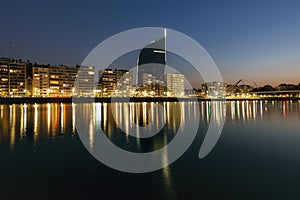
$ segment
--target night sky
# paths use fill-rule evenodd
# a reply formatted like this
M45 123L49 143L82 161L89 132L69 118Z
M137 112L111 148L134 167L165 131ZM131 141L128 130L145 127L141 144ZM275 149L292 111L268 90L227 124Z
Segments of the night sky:
M276 86L279 82L292 83L300 83L300 1L257 1L253 0L245 1L182 1L178 3L174 1L95 1L26 1L2 0L1 5L0 19L1 23L0 36L0 57L20 58L34 62L48 64L66 64L71 65L80 64L90 51L102 41L111 36L127 29L152 26L169 28L182 32L198 41L209 53L220 69L225 81L234 82L241 78L250 84L254 81L259 85L270 83Z

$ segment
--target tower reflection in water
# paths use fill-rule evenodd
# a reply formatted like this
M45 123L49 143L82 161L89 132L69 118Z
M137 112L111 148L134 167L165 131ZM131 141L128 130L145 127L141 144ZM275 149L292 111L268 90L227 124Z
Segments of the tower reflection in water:
M74 135L76 131L75 122L75 110L77 106L90 107L90 112L84 113L90 120L91 131L89 132L92 146L93 142L94 132L102 128L109 138L116 143L126 143L129 149L136 151L150 151L160 148L171 140L179 127L180 124L196 117L195 106L200 106L200 123L207 124L213 119L217 124L225 118L224 113L226 107L226 123L234 123L239 122L246 123L260 121L264 119L277 116L283 119L294 113L299 113L300 109L300 102L284 101L230 101L226 102L226 106L221 106L220 102L213 102L205 101L197 103L195 102L168 102L156 103L152 102L146 103L98 103L77 105L73 104L24 104L0 105L0 144L4 148L7 144L12 151L16 142L21 143L25 138L37 142L41 139L47 139L54 140L67 134ZM143 140L126 134L134 127L137 132L141 130L156 131L162 129L166 134L158 134L158 137ZM122 144L123 148L128 148ZM151 147L146 145L153 145Z
M17 150L19 146L40 144L47 145L44 141L66 140L69 138L78 138L76 134L76 120L75 109L82 107L89 107L86 113L83 113L89 121L89 129L86 133L89 137L89 146L91 150L94 148L94 142L97 135L97 130L103 129L106 135L110 140L121 148L136 152L149 152L162 147L169 143L175 135L180 124L192 123L190 118L195 119L197 114L195 111L198 105L200 109L200 126L207 125L212 120L218 124L226 118L226 123L258 123L271 118L276 118L284 120L295 114L298 118L300 114L300 101L229 101L225 103L219 102L184 102L180 103L176 102L148 103L104 103L82 104L24 104L0 105L0 146L1 152L13 152ZM165 185L167 194L171 199L173 194L172 177L172 171L168 166L160 171ZM125 133L134 127L137 130L154 130L163 129L158 134L150 138L137 138ZM168 154L167 149L161 160L168 163ZM226 117L224 110L226 107Z

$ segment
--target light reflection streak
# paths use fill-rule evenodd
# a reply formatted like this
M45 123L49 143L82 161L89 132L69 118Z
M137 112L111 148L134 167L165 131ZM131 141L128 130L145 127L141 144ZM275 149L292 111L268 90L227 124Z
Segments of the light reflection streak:
M252 103L253 109L253 117L254 121L256 121L257 111L257 101L253 101L253 105Z
M20 105L20 110L21 114L20 121L20 140L22 140L24 132L24 112L23 105Z
M206 123L208 123L210 118L210 102L206 102Z
M123 105L122 103L117 103L116 105L118 109L119 113L118 111L119 116L119 120L118 123L119 121L119 126L122 126L123 124L123 120L122 122L123 116L123 111L122 113L123 109L122 111Z
M135 135L137 135L136 139L137 145L137 149L140 150L140 132L139 119L139 115L138 111L139 105L141 103L136 103L136 107L135 105L136 111L136 116L135 114L136 120L136 130L137 134Z
M49 102L47 105L47 128L48 134L50 134L51 122L51 105Z
M204 119L205 117L205 113L204 102L201 102L201 118Z
M193 106L194 104L193 112L194 110L193 114L194 112L194 119L196 119L197 112L196 111L196 106L199 106L199 103L195 101L194 102Z
M237 101L237 115L239 121L240 119L240 103L241 102Z
M76 120L75 111L76 113L75 106L76 106L73 102L72 105L72 133L75 134L75 130L76 126L75 123L76 125ZM100 108L101 110L101 107Z
M10 108L10 114L11 112L10 121L11 122L10 125L11 129L10 136L10 149L13 150L14 148L15 139L16 135L16 106L14 103Z
M61 112L60 116L61 118L61 133L65 132L64 131L64 111L65 107L63 103L62 102L60 106Z
M233 100L231 103L231 119L234 120L235 118L235 103Z
M0 108L1 112L1 116L0 114L1 119L3 119L4 113L3 109L3 105L2 104Z
M166 105L167 113L167 121L165 122L169 122L170 120L170 108L169 110L170 106L170 104L168 101Z
M263 109L262 100L260 100L260 116L262 120L263 118Z
M286 106L287 102L285 101L284 100L282 108L283 117L285 120L287 113L287 104Z
M163 103L164 117L164 123L167 123L167 113L166 102Z
M151 121L153 124L154 120L154 104L152 101L150 104L150 113Z
M88 131L89 135L89 147L91 151L93 151L94 145L94 131L95 133L94 128L95 127L93 121L93 120L90 119L89 128L89 133Z
M24 110L24 126L23 133L26 134L27 128L27 104L24 104L24 108L23 106Z
M246 116L245 111L245 101L242 101L242 117L244 123L245 121Z
M169 163L168 158L168 152L167 148L163 148L164 150L163 154L162 155L162 162L166 167L165 166L162 170L164 183L165 185L166 193L168 197L168 199L174 199L174 193L172 183L171 175L171 171L169 165L166 164ZM163 144L166 145L167 143L167 137L168 136L164 135Z
M143 120L143 125L144 127L147 123L147 108L146 107L147 103L145 102L143 102L142 105L142 110L143 116L142 114Z
M34 104L34 141L36 142L38 134L38 105L36 104Z
M103 130L106 131L107 131L107 103L103 103Z
M180 119L182 120L180 120L182 125L183 124L185 123L185 113L186 115L185 110L185 102L181 102L180 109L181 107L181 115ZM184 126L181 126L182 129L184 129ZM187 110L189 110L189 114L190 113L190 109ZM190 108L190 106L188 107Z
M95 106L96 107L95 112L96 112L95 115L96 120L95 123L96 129L100 129L101 127L101 108L102 104L100 103L96 103Z
M155 110L156 116L156 127L158 130L160 121L159 118L159 114L160 112L159 111L160 107L158 106L160 106L157 102L156 105L156 112ZM165 110L163 107L163 117L161 119L161 123L163 123L164 125L165 121L165 113L166 115ZM153 115L154 117L154 114Z
M124 110L124 116L125 114L124 119L125 133L126 137L126 141L128 141L129 125L129 116L127 115L130 115L130 111L127 103L126 102L123 106Z
M93 105L91 113L85 113L93 120L89 126L96 125L97 128L103 128L111 139L115 127L111 122L111 115L107 109L113 106L112 111L116 111L119 123L123 125L126 133L130 132L131 128L138 131L138 135L142 129L138 125L144 125L148 130L156 129L167 122L166 127L172 130L177 128L179 123L185 123L195 114L196 106L201 106L201 122L205 123L207 119L214 120L219 124L222 119L222 107L219 102L200 102L196 102L172 103L168 102L158 103L129 103L118 103L114 105L110 103L98 103ZM71 105L65 104L40 104L28 105L24 104L22 105L0 105L0 116L5 115L1 119L7 122L7 129L1 128L6 131L8 143L12 149L18 140L33 135L28 133L33 133L34 142L41 138L45 134L54 136L60 132L64 133L70 129L75 134L75 104L72 104L72 113L69 109ZM268 118L274 113L277 115L280 113L281 117L288 118L290 115L300 111L300 101L285 101L281 102L275 101L233 101L227 102L228 112L228 119L234 121L238 119L247 122L251 120L256 121ZM92 129L89 136L91 140L90 146L93 148L93 141L95 136ZM137 136L136 142L131 143L141 145L140 140ZM126 134L126 141L131 141L130 137ZM174 118L180 113L180 117ZM266 111L271 114L265 115Z

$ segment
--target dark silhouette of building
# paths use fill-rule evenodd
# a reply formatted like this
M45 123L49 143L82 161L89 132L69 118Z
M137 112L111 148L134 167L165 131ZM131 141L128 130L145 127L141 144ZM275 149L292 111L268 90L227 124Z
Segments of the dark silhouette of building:
M137 82L138 86L143 86L143 74L151 74L154 78L155 76L156 80L162 81L164 80L164 76L166 61L166 37L163 37L163 38L153 42L144 47L140 52L138 57L137 68Z

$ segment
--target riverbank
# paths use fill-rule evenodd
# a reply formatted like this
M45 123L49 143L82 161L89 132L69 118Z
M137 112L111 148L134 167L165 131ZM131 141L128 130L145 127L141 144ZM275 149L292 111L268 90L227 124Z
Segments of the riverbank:
M69 103L76 102L74 103L97 102L129 102L127 101L134 102L168 102L189 101L193 101L196 99L195 98L191 98L187 97L183 98L167 97L141 97L123 98L119 97L111 98L107 97L91 98L73 98L69 97L43 98L38 98L34 97L34 98L29 97L17 98L13 98L10 97L6 98L0 98L0 104L20 104L24 103L31 104L38 103L36 104L49 103ZM300 100L300 98L298 97L264 97L262 98L226 98L226 101L240 101L247 100L251 101L256 100L283 100L281 101L288 100ZM222 101L225 99L218 99L202 98L198 97L196 98L198 101L209 101L213 100L218 101Z

